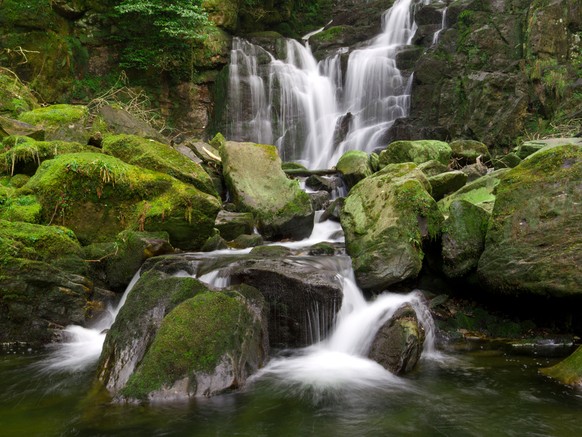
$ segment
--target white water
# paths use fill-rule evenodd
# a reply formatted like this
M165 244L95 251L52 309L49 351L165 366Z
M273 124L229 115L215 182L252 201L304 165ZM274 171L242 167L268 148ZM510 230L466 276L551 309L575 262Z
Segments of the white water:
M121 308L125 303L127 296L138 280L140 275L138 271L134 276L124 292L120 301L115 307L108 307L100 319L91 327L85 327L74 325L67 326L63 331L64 342L50 345L51 349L49 356L38 364L42 371L51 372L74 372L84 370L97 362L101 353L107 330L111 327Z
M340 60L341 51L318 63L313 56L308 44L304 46L293 40L287 40L285 60L280 60L266 51L243 40L235 38L231 54L229 96L229 126L226 135L232 139L276 144L284 160L298 160L304 162L311 168L330 168L345 151L357 149L369 152L384 144L386 133L396 119L409 114L411 79L403 76L396 66L395 58L398 48L410 44L416 29L410 10L418 0L396 0L395 5L382 15L382 33L364 46L350 54L344 83ZM345 139L338 138L336 127L347 113ZM243 107L240 102L249 102Z
M446 28L446 21L448 6L443 9L441 23L441 27L433 36L433 38L432 45L436 45L438 43L440 35L445 28Z

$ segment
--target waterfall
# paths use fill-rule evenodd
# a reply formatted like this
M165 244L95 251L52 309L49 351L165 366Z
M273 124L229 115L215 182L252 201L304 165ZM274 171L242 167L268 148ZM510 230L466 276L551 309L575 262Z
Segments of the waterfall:
M48 372L63 371L75 372L84 370L89 367L97 361L101 353L107 330L112 326L122 306L124 305L128 295L137 282L140 276L138 270L127 287L118 304L114 307L109 306L97 322L92 326L87 328L75 325L68 326L64 329L62 334L64 339L62 343L53 344L49 346L52 349L47 357L39 363L40 370Z
M440 35L445 28L446 26L446 19L448 7L447 5L443 10L442 12L441 27L433 36L433 38L432 45L436 45L438 43Z
M315 60L308 43L304 46L293 40L286 40L285 59L278 59L267 51L236 37L231 51L227 135L230 139L242 141L269 142L277 145L282 159L302 161L311 168L330 168L346 150L362 150L369 152L380 146L385 146L386 134L396 119L408 115L410 103L410 78L404 76L396 66L396 56L398 48L410 44L417 27L411 13L412 6L419 0L398 0L382 15L382 33L350 53L346 71L342 72L340 58L347 48L319 62Z

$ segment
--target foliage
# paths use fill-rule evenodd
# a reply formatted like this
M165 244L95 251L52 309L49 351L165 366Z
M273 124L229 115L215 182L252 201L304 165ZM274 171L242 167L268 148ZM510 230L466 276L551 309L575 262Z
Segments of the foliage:
M202 8L200 0L173 0L164 2L157 0L123 0L115 9L120 28L119 38L127 44L122 56L121 67L134 68L145 70L156 68L162 71L170 71L178 69L191 62L191 51L193 46L204 39L204 28L209 22L206 12Z

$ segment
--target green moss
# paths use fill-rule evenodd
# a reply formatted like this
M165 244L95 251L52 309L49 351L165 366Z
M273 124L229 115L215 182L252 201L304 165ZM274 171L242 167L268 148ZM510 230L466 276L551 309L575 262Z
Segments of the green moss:
M333 26L329 28L312 36L311 40L316 44L320 44L326 42L335 42L339 40L343 37L346 32L350 32L353 28L350 26Z
M416 141L397 141L390 144L386 149L381 152L379 157L380 167L390 164L397 163L412 162L416 164L420 164L427 161L434 160L447 165L451 156L451 150L448 144L442 141L430 140L420 140Z
M106 137L103 142L103 151L130 164L165 173L193 186L206 193L217 196L214 186L210 177L201 166L183 155L172 147L162 143L131 135L115 135Z
M16 222L24 222L38 224L41 222L41 215L42 207L35 196L25 195L6 199L5 201L0 201L0 219Z
M575 386L580 386L582 383L582 345L575 352L565 359L552 367L540 369L540 373L557 380L564 384Z
M78 122L88 115L87 106L62 104L57 104L35 109L31 111L20 114L19 120L34 125L49 127L58 127L62 125Z
M32 110L33 109L38 106L38 102L32 93L18 78L12 71L0 67L0 113L5 114L11 117L17 117L20 113Z
M172 310L165 318L141 366L130 378L126 387L122 390L122 394L131 398L144 399L149 393L171 385L179 379L197 372L210 373L220 362L223 356L243 343L244 325L250 321L250 315L242 302L238 299L216 292L205 292L185 301Z

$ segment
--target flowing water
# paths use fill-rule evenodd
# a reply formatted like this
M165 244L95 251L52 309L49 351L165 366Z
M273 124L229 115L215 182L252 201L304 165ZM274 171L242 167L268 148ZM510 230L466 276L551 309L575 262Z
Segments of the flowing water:
M341 67L341 58L347 47L317 63L307 42L305 46L293 40L287 40L283 59L242 39L235 38L231 54L227 138L235 140L245 140L277 145L284 160L300 160L312 168L328 168L335 164L341 155L348 150L361 150L369 152L385 144L386 134L396 119L407 116L409 111L411 82L396 66L396 55L401 47L409 45L417 29L411 11L418 0L396 0L393 6L382 15L382 33L350 53L345 73Z

